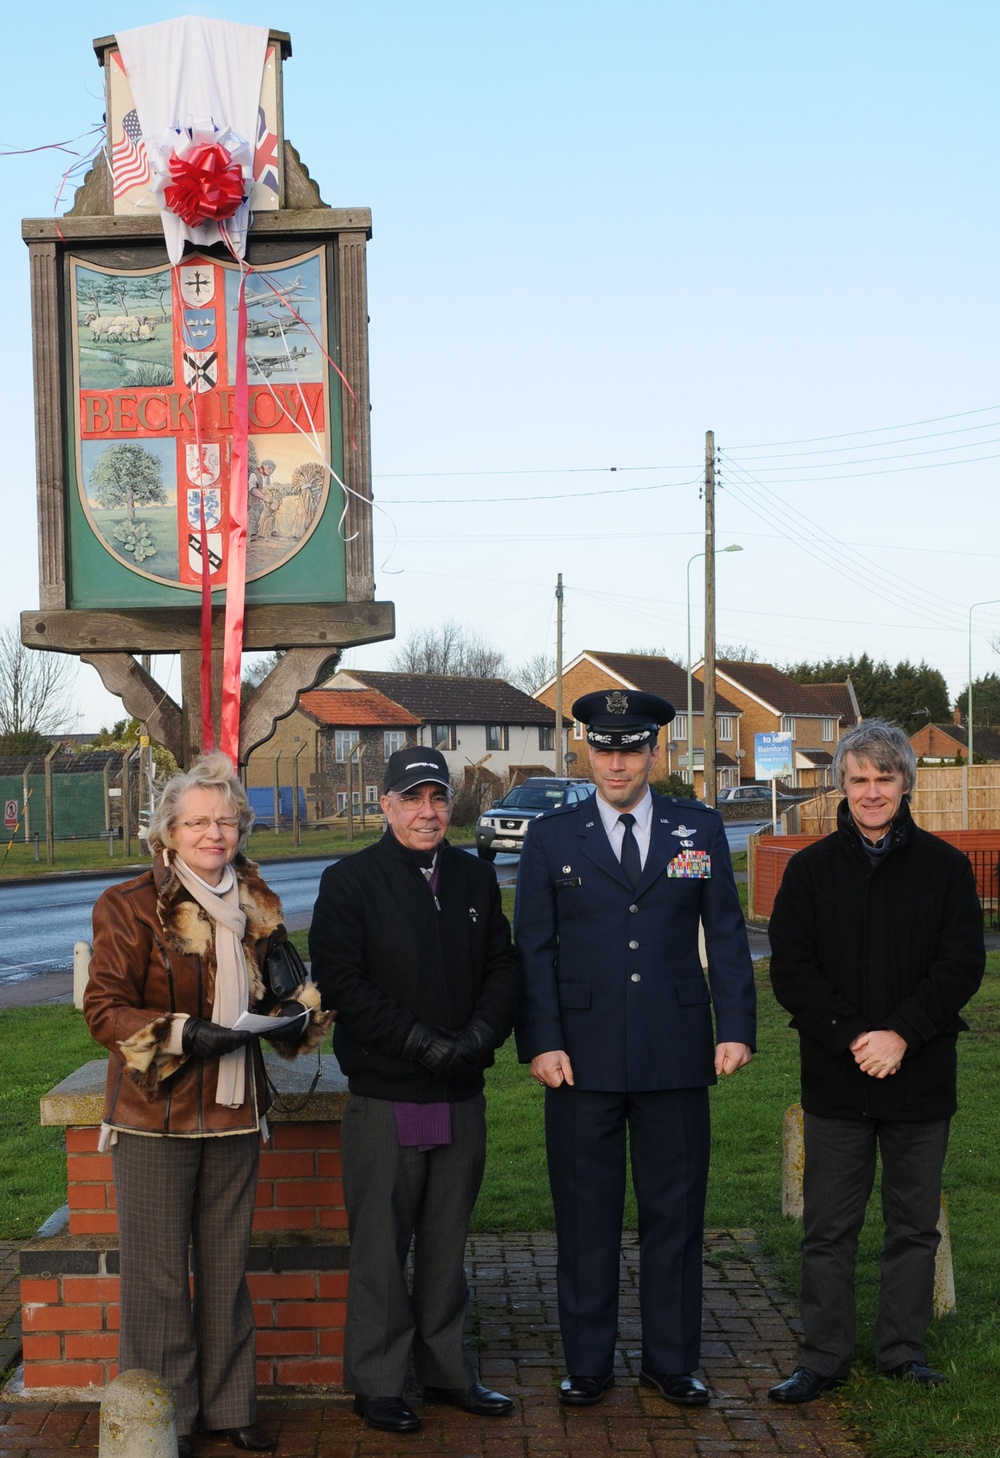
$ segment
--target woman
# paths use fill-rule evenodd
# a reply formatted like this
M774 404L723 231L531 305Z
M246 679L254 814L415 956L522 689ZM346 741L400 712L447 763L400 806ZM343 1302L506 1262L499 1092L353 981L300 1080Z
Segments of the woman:
M213 752L168 783L149 822L149 843L155 859L149 871L102 894L93 911L93 955L83 1009L91 1034L110 1051L101 1148L111 1146L120 1234L120 1370L148 1368L172 1388L176 1404L179 1458L191 1458L195 1426L225 1433L237 1448L267 1450L275 1446L256 1423L255 1330L245 1271L252 1222L260 1138L266 1136L266 1094L259 1040L233 1025L247 1010L299 1020L274 1027L273 1042L290 1058L319 1045L332 1022L311 982L297 988L294 1001L278 1005L263 983L263 965L269 939L285 940L280 902L243 854L254 813L227 757ZM194 1298L189 1299L188 1244L193 1241Z

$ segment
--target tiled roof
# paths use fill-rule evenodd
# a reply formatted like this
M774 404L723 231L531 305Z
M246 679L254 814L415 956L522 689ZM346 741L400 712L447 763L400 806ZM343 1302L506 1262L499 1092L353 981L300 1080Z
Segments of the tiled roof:
M856 721L856 704L852 694L852 685L847 681L805 685L825 701L839 718L842 724L853 725Z
M321 724L339 727L416 727L421 721L399 704L373 689L345 690L315 689L302 694L297 706Z
M624 679L639 691L653 693L665 698L679 712L686 712L687 698L687 669L666 657L657 655L610 653L587 650L587 656L603 664L613 673ZM703 712L703 685L695 676L692 680L692 706L695 713ZM716 713L741 713L740 709L716 691Z
M1000 730L987 726L980 728L974 728L974 759L995 761L1000 760ZM931 726L937 731L948 738L959 747L966 749L968 744L968 732L967 725L957 725L953 723L944 723Z
M796 748L795 754L802 757L815 767L822 767L832 765L833 757L829 751L814 749L802 749Z
M348 674L404 706L422 722L439 723L501 724L554 724L553 710L502 679L384 672L350 668Z
M814 686L801 684L771 664L737 661L717 661L717 668L746 692L762 701L779 714L821 717L833 711L833 706L824 695L816 691Z

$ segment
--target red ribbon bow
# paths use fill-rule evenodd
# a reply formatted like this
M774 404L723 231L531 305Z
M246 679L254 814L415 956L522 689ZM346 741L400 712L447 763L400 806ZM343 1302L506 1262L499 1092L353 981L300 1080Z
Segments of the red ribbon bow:
M194 147L183 156L170 155L169 166L172 181L164 190L164 198L169 208L191 228L205 222L223 220L233 216L243 201L244 183L241 166L233 161L230 153L219 144L202 144Z

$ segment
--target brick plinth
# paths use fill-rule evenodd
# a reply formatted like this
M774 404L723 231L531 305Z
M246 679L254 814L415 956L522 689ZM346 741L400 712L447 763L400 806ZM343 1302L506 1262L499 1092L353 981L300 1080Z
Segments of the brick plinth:
M288 1110L270 1115L271 1142L262 1149L248 1276L258 1333L258 1385L279 1393L283 1388L339 1388L342 1382L342 1358L347 1282L348 1243L340 1164L340 1119L347 1092L333 1057L323 1057L323 1077L305 1108L297 1108L308 1085L295 1065L268 1059L269 1071ZM111 1155L97 1153L105 1063L96 1060L70 1077L42 1101L42 1123L66 1125L67 1203L22 1250L20 1257L24 1389L75 1389L92 1393L118 1375L118 1244Z

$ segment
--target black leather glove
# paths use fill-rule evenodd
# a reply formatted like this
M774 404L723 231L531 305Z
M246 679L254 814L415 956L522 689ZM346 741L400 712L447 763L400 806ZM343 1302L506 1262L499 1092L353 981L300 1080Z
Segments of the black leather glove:
M218 1058L248 1043L252 1035L249 1031L230 1028L202 1018L190 1017L182 1024L182 1048L185 1053L202 1058Z
M433 1030L418 1022L411 1029L403 1045L400 1056L405 1059L415 1061L433 1073L446 1074L455 1059L457 1052L457 1041L455 1037L440 1031Z
M303 1004L295 1000L289 1000L280 1003L276 1011L277 1016L281 1018L293 1017L297 1019L296 1023L265 1031L261 1035L272 1043L284 1041L299 1042L304 1036L309 1026L309 1018L302 1019L301 1014L308 1011Z
M482 1020L476 1020L469 1023L454 1036L456 1043L456 1051L452 1066L457 1074L467 1070L468 1073L482 1071L486 1055L494 1050L498 1041L492 1027Z

